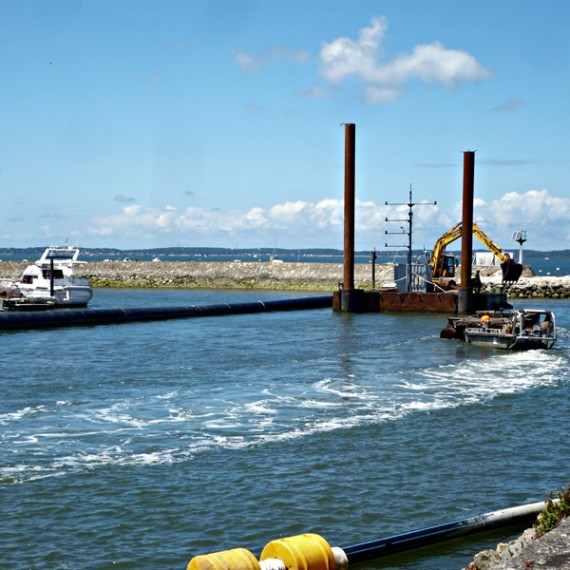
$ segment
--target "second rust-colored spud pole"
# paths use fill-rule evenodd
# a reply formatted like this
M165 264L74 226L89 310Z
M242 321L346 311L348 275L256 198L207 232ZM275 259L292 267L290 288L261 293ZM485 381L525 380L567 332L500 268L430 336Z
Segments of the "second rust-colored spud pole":
M355 124L347 123L345 126L345 178L344 201L344 274L343 289L350 291L354 289L354 246L355 224Z
M472 254L474 194L474 163L475 151L465 151L464 156L463 191L462 218L462 237L461 260L461 282L458 301L458 313L471 313L473 309L473 293L471 285L472 261Z

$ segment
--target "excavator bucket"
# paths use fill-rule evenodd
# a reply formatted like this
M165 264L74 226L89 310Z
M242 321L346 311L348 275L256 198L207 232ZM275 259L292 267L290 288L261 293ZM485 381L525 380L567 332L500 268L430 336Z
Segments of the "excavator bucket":
M522 273L523 269L523 265L519 263L515 263L511 261L509 262L505 262L501 264L502 274L502 279L503 283L516 283L519 279Z

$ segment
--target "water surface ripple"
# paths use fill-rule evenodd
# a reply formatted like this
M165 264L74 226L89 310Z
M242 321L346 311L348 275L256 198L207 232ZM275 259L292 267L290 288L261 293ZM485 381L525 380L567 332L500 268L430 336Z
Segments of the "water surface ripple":
M438 339L446 318L440 315L338 315L327 309L90 327L2 333L0 428L0 551L7 569L148 568L183 569L195 554L242 546L257 554L270 539L309 531L321 533L331 544L343 546L544 498L548 492L568 483L570 416L568 330L570 304L550 301L560 325L560 340L551 352L505 353ZM285 294L206 291L102 291L96 291L95 307L200 304L282 298ZM369 568L459 569L482 544L472 540L420 554L411 554L365 564Z

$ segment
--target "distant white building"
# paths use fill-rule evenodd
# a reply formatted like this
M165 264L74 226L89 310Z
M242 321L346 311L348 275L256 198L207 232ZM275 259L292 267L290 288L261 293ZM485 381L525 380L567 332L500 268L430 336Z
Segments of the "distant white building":
M500 266L501 261L496 255L491 252L474 252L473 257L473 265L480 266ZM514 259L513 252L504 252L509 253L510 257Z

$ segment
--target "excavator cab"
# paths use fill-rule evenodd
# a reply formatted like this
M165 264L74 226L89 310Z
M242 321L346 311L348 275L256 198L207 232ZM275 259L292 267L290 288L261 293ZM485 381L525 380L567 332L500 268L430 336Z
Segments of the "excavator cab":
M455 277L457 264L455 256L452 254L447 254L445 253L440 256L434 269L436 276L440 278L451 278Z
M433 262L432 277L433 282L426 285L426 292L433 292L436 286L440 290L448 290L455 287L455 282L457 263L456 257L452 254L442 253L440 252L435 261L430 261L430 265ZM432 260L435 258L432 255Z
M454 255L450 254L445 254L443 257L442 277L455 277L456 267L456 259Z

